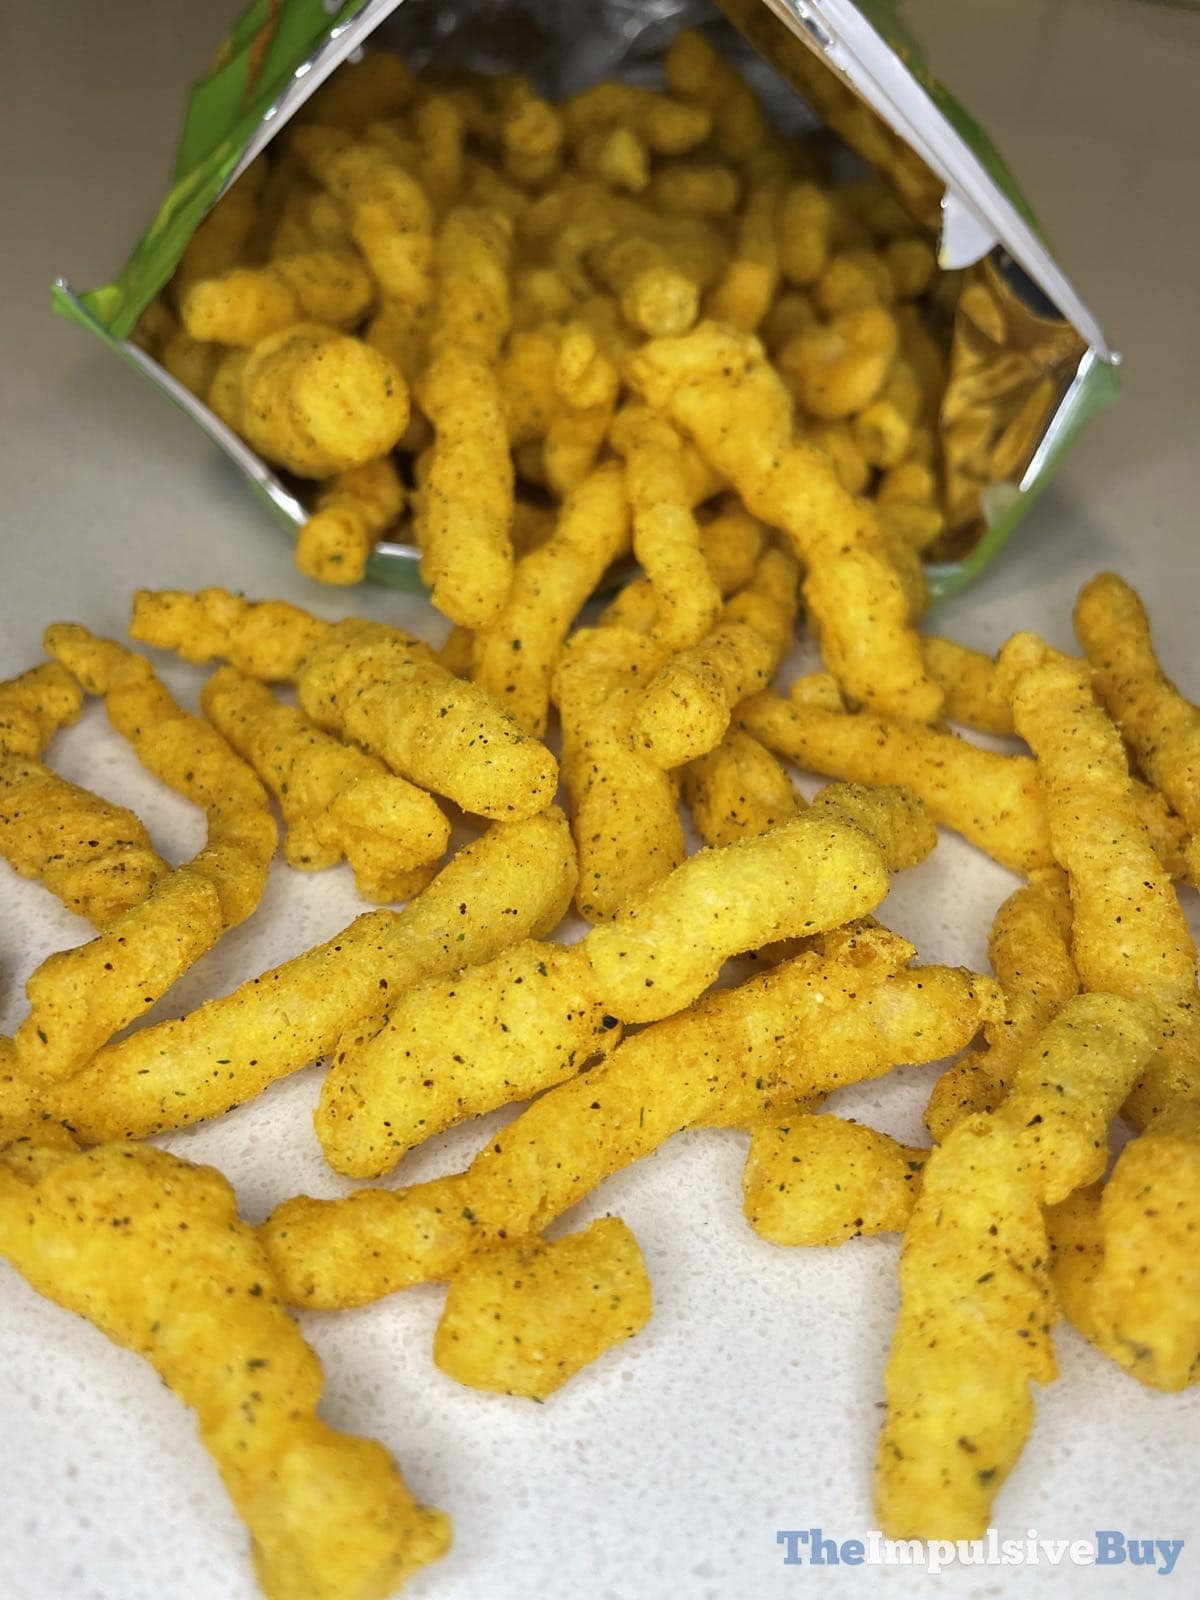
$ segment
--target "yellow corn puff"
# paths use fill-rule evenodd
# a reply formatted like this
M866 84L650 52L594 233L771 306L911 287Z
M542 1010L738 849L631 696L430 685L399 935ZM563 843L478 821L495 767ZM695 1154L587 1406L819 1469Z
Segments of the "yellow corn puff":
M702 550L699 528L692 510L680 438L670 424L643 405L624 409L613 426L612 441L625 458L626 482L633 515L633 549L653 588L658 612L657 632L663 644L676 651L697 643L708 633L721 611L721 594L711 575Z
M650 337L681 335L693 326L699 313L701 285L677 264L667 244L643 234L619 234L606 240L590 253L589 262L599 281L614 294L629 325Z
M418 988L403 996L374 1036L340 1048L325 1079L314 1121L324 1154L335 1171L352 1176L378 1176L391 1170L410 1148L466 1118L533 1095L569 1077L620 1042L620 1027L597 998L589 963L578 948L530 941L506 950L490 962Z
M268 266L260 268L238 267L217 277L195 281L181 297L180 312L184 328L194 340L250 348L268 335L302 320L350 330L366 315L373 298L373 285L359 257L354 252L324 250L277 256Z
M500 131L504 171L511 180L527 188L541 188L553 181L559 172L564 134L563 118L555 107L526 90L524 94L510 97L502 117Z
M710 291L702 307L704 318L724 322L744 332L754 332L766 316L777 291L781 268L777 219L784 189L784 176L771 165L753 177L737 221L734 256L721 278Z
M339 626L304 664L297 681L301 706L318 725L364 747L409 781L453 800L467 812L514 821L536 814L553 798L557 776L554 758L542 743L524 733L516 721L484 690L451 675L424 645L397 630L375 625L347 623Z
M365 343L377 350L400 371L411 389L416 383L426 364L430 314L430 306L385 296L368 322L362 336ZM415 408L409 424L410 430L422 415ZM402 442L406 448L410 439L406 432Z
M942 694L925 674L917 638L911 627L912 601L869 506L846 493L828 456L810 445L795 442L788 396L756 340L707 323L685 338L647 343L629 363L628 375L635 389L690 435L715 468L733 483L751 514L784 531L807 572L803 591L826 663L854 700L916 720L929 720L939 715Z
M780 260L783 275L790 284L803 289L814 285L825 269L830 252L834 219L833 205L828 196L818 185L807 181L791 185L783 195L778 218Z
M1169 876L1161 867L1136 809L1120 734L1094 699L1086 665L1050 655L1033 636L1016 636L1000 654L1001 671L1012 685L1014 726L1035 753L1044 786L1050 839L1056 861L1068 872L1073 912L1073 955L1083 988L1148 1001L1158 1012L1161 1045L1126 1104L1128 1113L1140 1128L1177 1098L1200 1096L1200 1000L1196 978L1197 949Z
M619 123L628 127L657 155L683 155L703 143L711 131L712 118L702 107L680 103L670 97L641 86L609 80L595 85L573 96L562 104L561 112L568 131L577 138Z
M298 127L291 137L291 146L311 173L343 207L354 242L361 251L382 294L420 307L433 299L433 213L430 201L418 179L376 146L358 142L331 127Z
M746 701L738 708L738 723L778 754L813 772L857 783L901 785L921 797L935 821L956 830L1000 864L1022 874L1053 864L1043 791L1036 764L1028 758L983 751L948 732L918 724L863 713L851 715L798 704L765 692Z
M136 590L129 634L135 641L178 652L187 661L203 665L215 659L226 661L247 675L268 682L295 681L308 655L330 635L333 625L283 601L252 602L215 586L192 593L175 590Z
M389 771L380 760L326 735L297 710L278 702L266 687L226 666L212 676L201 694L205 714L276 796L286 824L285 853L290 866L311 870L334 865L345 857L352 867L359 893L368 900L397 900L413 868L434 862L446 851L450 825L432 797Z
M548 419L543 452L543 466L547 487L557 496L564 496L581 483L593 467L607 436L620 385L619 372L602 348L595 332L583 320L575 320L564 327L558 349L553 377L554 392L558 402Z
M669 212L679 211L724 219L737 211L741 195L741 179L735 169L721 162L681 161L665 161L657 165L650 183L647 199L652 204Z
M834 1246L852 1238L905 1229L920 1191L921 1174L929 1152L829 1113L790 1116L786 1126L753 1128L743 1179L743 1211L753 1230L770 1242L783 1245Z
M875 303L865 303L840 312L829 321L802 329L778 351L777 362L781 373L788 379L803 410L813 417L834 421L863 411L883 390L898 349L898 329L891 311Z
M757 154L768 140L768 128L764 112L752 90L701 32L686 28L674 36L665 59L666 82L671 91L686 103L687 109L703 109L711 119L711 144L723 160L745 161Z
M319 581L340 586L355 584L364 578L368 558L385 532L399 519L405 503L405 490L390 456L339 474L323 484L317 496L315 511L300 531L296 547L296 563L300 570Z
M1146 1003L1095 993L1072 996L1031 1041L1015 1063L1011 1088L996 1116L1009 1129L1022 1172L1044 1205L1055 1205L1073 1191L1099 1179L1108 1164L1108 1127L1157 1045L1157 1018Z
M562 723L561 773L571 804L572 828L579 860L579 886L576 903L579 914L591 923L609 919L632 897L676 867L685 857L685 845L673 778L631 745L630 721L644 684L661 662L661 648L654 640L619 625L575 632L560 653L550 689Z
M258 342L240 369L240 432L260 456L301 476L322 478L373 461L389 452L404 432L409 422L409 393L402 374L379 350L317 323L295 323Z
M619 124L587 131L577 142L574 153L580 171L601 181L612 189L638 195L647 188L650 178L650 152L635 130L625 125Z
M75 678L56 662L44 664L0 685L0 854L20 876L39 880L69 908L99 928L108 926L130 907L138 904L170 870L154 850L144 826L131 812L61 778L39 760L56 729L72 724L79 716L83 694Z
M906 459L910 447L912 431L917 422L921 403L921 393L914 375L905 358L901 357L894 362L879 395L856 414L851 425L852 437L871 466L883 469L894 468ZM940 531L940 514L932 507L934 531Z
M635 1237L620 1219L606 1216L555 1242L521 1241L463 1266L452 1278L434 1340L434 1363L452 1378L470 1387L544 1400L584 1366L639 1331L652 1315L652 1290Z
M890 304L894 297L891 275L881 257L872 250L861 248L839 251L829 258L812 290L813 302L827 318L854 307L869 304Z
M695 644L679 650L664 665L647 688L632 720L633 738L659 766L676 768L716 747L725 734L736 705L765 687L791 645L797 605L798 566L793 555L773 548L763 554L752 582L726 602L716 626Z
M417 170L423 187L438 214L443 214L460 199L465 177L467 123L463 108L453 95L435 92L421 96L412 113L412 125L418 148Z
M1172 805L1192 837L1187 851L1188 877L1200 888L1200 708L1187 701L1167 678L1155 654L1145 609L1135 591L1114 574L1101 574L1083 588L1075 609L1075 627L1093 668L1095 688L1136 755L1142 770Z
M259 903L277 840L266 794L252 772L206 722L180 710L143 659L74 625L59 625L47 630L46 649L69 666L90 693L103 694L110 721L130 742L147 769L207 812L209 840L197 857L159 879L140 902L130 905L91 942L51 955L26 980L30 1012L17 1031L16 1045L21 1072L35 1082L58 1081L82 1070L106 1041L135 1019L230 928L248 917Z
M990 933L988 947L992 967L1005 995L1006 1015L1000 1022L986 1025L987 1050L973 1052L950 1066L934 1086L925 1113L926 1127L939 1142L962 1116L996 1109L1010 1088L1016 1067L1033 1041L1066 1002L1079 991L1079 979L1071 953L1071 907L1066 876L1054 867L1035 870L1029 883L1008 897L997 912Z
M1049 1332L1056 1313L1048 1273L1049 1244L1035 1190L1019 1175L1007 1130L987 1116L973 1116L958 1124L925 1163L921 1192L906 1228L900 1256L901 1307L885 1377L887 1411L877 1453L875 1505L880 1527L889 1538L976 1539L987 1527L993 1499L1015 1462L1033 1424L1032 1382L1048 1383L1057 1375Z
M872 791L835 784L822 792L806 812L760 835L744 839L722 849L701 851L629 901L610 924L592 929L583 943L599 990L611 1012L626 1022L655 1021L685 1007L709 986L728 957L784 939L821 933L874 910L888 891L889 872L917 863L935 847L936 831L919 803L900 790Z
M922 638L922 649L927 671L945 693L944 714L948 720L971 729L996 735L1013 735L1011 702L997 674L994 660L983 653L945 638L926 636Z
M757 835L794 817L804 804L781 765L766 747L746 732L734 728L715 749L685 765L680 774L682 793L700 837L708 846L722 846Z
M191 1165L158 1149L110 1147L89 1151L19 1146L0 1159L0 1251L42 1295L88 1319L114 1342L143 1356L195 1415L199 1432L250 1535L256 1576L268 1600L292 1600L301 1593L329 1600L357 1600L391 1591L408 1574L444 1553L450 1540L447 1518L415 1502L388 1453L378 1441L337 1432L316 1415L324 1378L317 1358L283 1308L268 1264L253 1231L238 1218L233 1190L214 1169Z
M160 356L161 364L170 375L196 396L207 401L214 384L218 368L224 353L220 346L199 342L181 329L163 347Z
M575 886L576 868L565 818L554 808L524 822L495 826L456 855L426 889L401 910L366 913L332 939L180 1018L155 1025L101 1050L90 1068L54 1092L47 1105L87 1142L143 1137L221 1114L261 1093L269 1084L327 1054L355 1022L374 1028L408 986L487 960L514 943L549 932L562 917Z
M497 369L498 381L501 389L510 445L516 448L545 437L558 404L555 381L560 341L556 331L543 325L533 329L516 329L508 339Z
M541 1230L610 1174L649 1154L682 1128L695 1125L736 1126L833 1084L880 1074L901 1061L932 1058L961 1047L986 1015L998 1015L996 986L973 975L939 967L895 972L913 953L904 941L875 934L828 957L810 951L735 989L716 991L689 1010L628 1038L605 1062L545 1093L489 1142L466 1172L401 1191L363 1189L341 1201L289 1200L275 1210L260 1234L289 1301L323 1309L367 1303L414 1283L451 1276L466 1259Z
M422 408L434 427L435 439L418 522L423 574L438 608L462 626L481 627L496 619L512 582L513 562L510 534L514 493L507 427L495 366L511 317L507 280L510 226L496 211L462 206L448 214L437 240L437 309L430 333L431 360L420 389Z
M589 475L564 501L551 536L517 563L510 593L497 620L474 635L472 675L475 682L491 693L525 731L540 737L545 732L552 674L567 631L609 566L628 549L630 522L624 478L618 465L610 462Z
M896 300L906 301L918 298L930 288L938 272L938 265L934 249L926 239L913 236L904 236L888 240L879 253L890 275Z
M753 579L768 536L766 527L742 508L733 497L719 502L717 512L701 523L700 535L701 545L708 568L723 598L743 588Z
M1200 1112L1195 1101L1181 1101L1155 1118L1142 1134L1126 1145L1104 1189L1081 1190L1047 1213L1054 1252L1054 1282L1063 1310L1079 1330L1115 1362L1146 1385L1174 1393L1200 1380L1200 1261L1194 1243L1200 1223Z

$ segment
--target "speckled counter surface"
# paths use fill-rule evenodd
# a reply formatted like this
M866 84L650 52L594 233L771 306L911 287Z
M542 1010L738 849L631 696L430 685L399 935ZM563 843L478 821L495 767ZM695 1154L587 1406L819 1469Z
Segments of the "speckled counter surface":
M786 1252L757 1240L740 1217L741 1136L697 1133L606 1184L576 1215L618 1211L642 1241L658 1304L652 1325L542 1406L457 1389L429 1359L441 1291L424 1287L360 1313L304 1319L329 1373L329 1420L385 1439L418 1493L454 1516L455 1550L405 1591L421 1600L760 1600L915 1592L929 1580L901 1570L784 1567L776 1529L820 1527L841 1540L871 1528L870 1471L895 1290L895 1240L862 1241L837 1252ZM36 660L42 625L64 617L119 632L133 586L223 583L337 612L343 601L295 575L280 538L194 428L107 352L48 314L48 280L61 271L83 286L109 277L159 197L185 81L214 45L228 5L7 6L0 30L8 70L0 117L6 159L0 400L0 676ZM938 628L991 649L1022 625L1067 645L1072 595L1096 567L1117 566L1147 595L1168 668L1198 693L1200 434L1200 212L1193 203L1200 139L1192 94L1200 64L1200 16L1125 0L921 0L907 8L943 74L990 129L1027 187L1063 259L1127 360L1125 398L1091 428L998 567L937 617ZM184 1414L147 1367L0 1270L0 1592L6 1600L251 1600L244 1536ZM1166 1398L1139 1389L1064 1332L1059 1341L1061 1380L1040 1395L1036 1432L996 1507L1002 1535L1090 1538L1098 1528L1189 1540L1173 1579L1187 1593L1200 1584L1200 1521L1193 1476L1200 1396ZM224 1168L253 1220L289 1193L337 1194L308 1123L319 1082L310 1069L223 1121L166 1141L177 1152ZM344 870L306 879L277 868L262 912L190 973L169 1004L178 1010L330 934L358 910ZM983 963L986 925L1012 880L950 839L932 860L900 881L884 913L928 959ZM133 804L175 858L196 848L199 819L152 784L93 712L56 747L63 770ZM18 1020L22 982L35 961L86 931L41 890L0 873L0 1027ZM954 1596L1133 1594L1156 1582L1145 1568L951 1570L937 1581ZM931 1072L921 1069L842 1097L845 1108L913 1137ZM353 604L435 638L442 626L414 600L367 590ZM415 1178L460 1166L482 1137L475 1126L422 1151L404 1171ZM177 669L170 681L190 695L198 679Z

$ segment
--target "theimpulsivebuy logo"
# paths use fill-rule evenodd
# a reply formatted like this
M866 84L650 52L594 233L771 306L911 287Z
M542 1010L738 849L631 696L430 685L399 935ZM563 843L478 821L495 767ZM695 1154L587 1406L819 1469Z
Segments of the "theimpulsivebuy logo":
M776 1543L783 1547L783 1565L814 1567L880 1565L923 1566L932 1574L954 1565L1005 1566L1132 1566L1164 1577L1173 1574L1186 1542L1181 1538L1140 1538L1112 1529L1095 1530L1092 1536L1073 1539L1043 1537L1031 1528L1024 1537L1001 1537L996 1528L989 1528L983 1538L972 1540L891 1540L875 1529L841 1541L826 1535L821 1527L776 1531Z

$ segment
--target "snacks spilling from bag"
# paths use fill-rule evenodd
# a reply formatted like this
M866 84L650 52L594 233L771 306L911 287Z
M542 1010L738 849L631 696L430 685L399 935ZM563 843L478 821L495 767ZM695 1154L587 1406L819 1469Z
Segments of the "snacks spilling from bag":
M43 1293L144 1356L187 1404L252 1537L256 1576L271 1600L367 1600L445 1551L449 1522L413 1499L382 1445L336 1433L316 1417L321 1371L285 1306L345 1310L426 1281L449 1285L433 1359L463 1384L542 1400L650 1318L651 1282L633 1234L615 1217L547 1241L544 1230L604 1180L687 1128L746 1130L745 1217L776 1245L841 1245L866 1233L901 1232L901 1295L876 1472L878 1516L890 1537L975 1538L1031 1429L1033 1383L1053 1380L1055 1325L1063 1316L1133 1379L1177 1391L1200 1377L1200 1024L1196 951L1172 879L1200 880L1200 715L1162 675L1137 595L1109 574L1079 597L1080 659L1019 634L994 658L916 629L925 605L921 559L952 521L953 466L933 430L945 376L933 251L875 183L836 187L772 133L750 92L697 35L681 34L667 57L668 94L609 83L552 107L520 79L409 73L395 57L373 54L333 79L200 229L144 337L268 459L320 485L299 554L306 571L348 582L407 506L436 603L456 625L440 654L398 628L210 590L137 594L131 638L213 667L195 715L176 703L141 652L62 623L45 634L49 662L0 687L0 853L97 929L28 976L28 1013L0 1048L0 1252ZM314 1131L335 1173L376 1179L434 1134L501 1106L525 1105L461 1173L331 1201L290 1198L256 1232L240 1222L226 1181L140 1141L226 1113L316 1060L327 1060ZM305 872L348 862L368 909L337 936L177 1018L129 1027L229 930L256 912L281 827L286 861ZM995 914L991 976L933 964L875 918L893 877L935 850L939 823L1024 879ZM46 757L91 695L150 772L205 812L205 848L171 868L132 813L59 777ZM826 1107L830 1094L904 1065L948 1060L925 1115L933 1148L907 1146ZM632 553L640 568L584 627L579 615L614 564ZM802 619L824 670L780 682ZM590 928L577 943L554 937L571 903ZM751 951L756 975L722 987L724 964ZM1020 738L1028 755L982 748L970 732ZM791 768L832 780L806 802ZM1110 1127L1133 1129L1108 1177ZM446 857L457 812L477 835Z

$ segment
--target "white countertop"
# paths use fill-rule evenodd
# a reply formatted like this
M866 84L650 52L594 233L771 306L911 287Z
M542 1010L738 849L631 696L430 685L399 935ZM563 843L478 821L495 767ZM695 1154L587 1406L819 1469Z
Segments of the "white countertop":
M658 1307L651 1326L540 1407L456 1388L429 1359L442 1292L428 1286L355 1314L303 1319L329 1373L328 1419L384 1438L418 1494L452 1513L456 1546L405 1591L421 1600L523 1600L563 1593L589 1600L734 1600L917 1592L923 1574L784 1567L776 1529L818 1526L842 1540L871 1528L870 1472L894 1298L895 1239L860 1241L835 1252L777 1250L751 1235L740 1214L741 1136L692 1134L608 1183L575 1216L618 1211L639 1236ZM94 340L49 315L49 280L61 272L82 288L111 277L161 197L186 82L215 47L229 4L59 4L8 8L0 32L7 69L0 119L5 154L0 449L0 677L33 663L46 622L77 618L99 632L122 632L133 587L221 583L338 613L346 602L296 575L280 536L194 427ZM1071 599L1094 569L1116 566L1143 591L1167 668L1199 694L1200 302L1197 298L1200 16L1125 0L922 0L906 8L942 74L997 139L1086 298L1127 360L1124 399L1092 425L997 567L937 615L938 628L989 649L1022 626L1069 645ZM6 1600L249 1600L254 1591L241 1530L183 1412L149 1368L0 1269L0 1592ZM1039 1394L1036 1431L995 1508L1002 1535L1087 1538L1100 1528L1189 1541L1174 1577L1187 1593L1200 1585L1200 1520L1192 1477L1200 1396L1164 1397L1137 1387L1064 1330L1058 1340L1061 1380ZM173 1150L223 1167L252 1221L289 1193L344 1190L322 1167L308 1120L318 1084L313 1068L224 1120L166 1141ZM190 973L171 1000L177 1010L327 936L360 909L341 870L306 879L277 868L262 912ZM896 887L884 914L931 959L983 963L987 922L1013 880L953 839ZM134 805L174 857L197 847L199 820L149 781L94 710L54 748L64 771ZM0 872L0 1027L16 1025L25 975L48 951L87 935L44 891ZM953 1596L1133 1594L1154 1583L1145 1568L953 1570L939 1580ZM929 1071L909 1071L843 1100L878 1125L913 1136ZM364 589L353 607L439 637L442 626L414 600ZM476 1126L411 1160L406 1178L459 1167L482 1139ZM199 678L179 669L170 681L191 694Z

